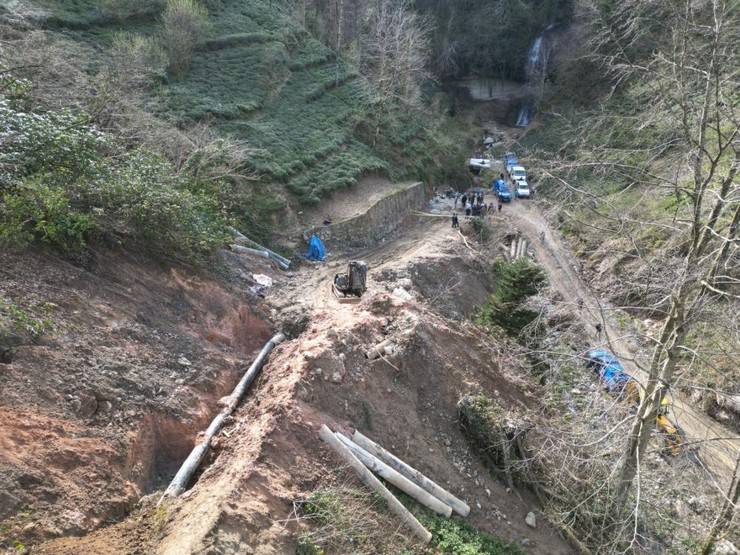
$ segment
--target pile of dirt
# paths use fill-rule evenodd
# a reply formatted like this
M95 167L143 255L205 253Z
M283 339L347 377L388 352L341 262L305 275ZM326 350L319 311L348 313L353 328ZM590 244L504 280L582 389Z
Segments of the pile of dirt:
M87 270L43 252L18 254L0 253L0 300L30 315L36 305L50 306L50 329L39 338L15 341L9 363L0 364L0 389L4 392L0 409L0 515L3 543L33 544L54 536L81 535L125 516L142 495L165 484L194 444L195 436L217 411L215 401L232 389L252 355L272 333L270 327L247 297L225 281L188 268L136 259L121 253L97 255ZM229 271L235 281L247 269L231 265Z

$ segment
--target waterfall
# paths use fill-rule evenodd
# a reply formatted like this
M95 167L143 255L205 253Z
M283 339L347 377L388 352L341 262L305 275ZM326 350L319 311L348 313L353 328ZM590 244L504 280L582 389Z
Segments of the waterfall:
M546 70L546 56L547 46L545 42L545 34L554 27L552 24L535 38L528 52L525 73L526 84L530 85L542 76ZM535 113L534 101L528 100L520 107L516 122L516 127L526 127L531 121Z

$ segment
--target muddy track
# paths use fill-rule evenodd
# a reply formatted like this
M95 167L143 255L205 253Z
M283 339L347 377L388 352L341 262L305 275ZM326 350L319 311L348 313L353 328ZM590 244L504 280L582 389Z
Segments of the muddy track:
M565 303L571 303L573 309L580 314L584 322L594 323L604 319L604 338L597 339L594 326L588 326L593 344L610 348L623 362L628 372L644 383L648 377L645 370L650 351L639 345L638 337L632 332L624 332L611 316L611 308L601 301L580 277L575 261L569 249L558 233L552 230L537 204L524 201L517 201L512 204L507 213L512 225L525 235L535 252L537 259L547 271L551 285L561 293ZM697 447L700 461L714 477L723 489L730 482L740 444L740 438L707 415L679 397L672 397L673 419L684 431L690 444ZM583 299L583 306L579 308L578 298Z

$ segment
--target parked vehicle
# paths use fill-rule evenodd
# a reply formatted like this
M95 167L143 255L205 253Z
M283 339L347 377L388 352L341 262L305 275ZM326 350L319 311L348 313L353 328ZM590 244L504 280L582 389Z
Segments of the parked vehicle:
M500 178L496 178L491 184L491 188L494 193L498 193L500 187L505 185L505 181Z
M510 202L512 199L512 194L507 185L505 183L499 187L497 191L497 195L499 199L503 202Z
M523 181L527 182L527 176L525 168L517 165L512 167L509 171L509 175L511 179L515 182Z
M503 163L505 169L508 174L511 167L518 165L518 159L515 153L511 152L507 152L504 156Z
M515 194L517 198L530 198L531 195L528 183L525 181L520 181L516 183L516 189Z
M468 162L469 169L474 173L477 174L484 170L488 170L492 167L490 159L482 158L471 158Z

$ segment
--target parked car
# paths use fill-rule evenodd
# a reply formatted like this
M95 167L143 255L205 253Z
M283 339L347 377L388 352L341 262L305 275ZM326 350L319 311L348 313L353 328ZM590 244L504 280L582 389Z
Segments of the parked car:
M488 170L492 167L490 159L484 158L471 158L468 162L468 166L471 172L477 174L484 170Z
M517 198L530 198L531 195L528 183L525 181L520 181L516 183L516 187L515 194Z
M510 202L512 199L512 194L507 185L505 184L500 185L496 193L499 199L503 202Z
M527 181L527 176L525 168L517 165L512 167L509 171L509 175L514 182Z
M508 174L511 167L518 165L518 159L515 153L511 152L507 152L504 156L503 163L505 169Z

